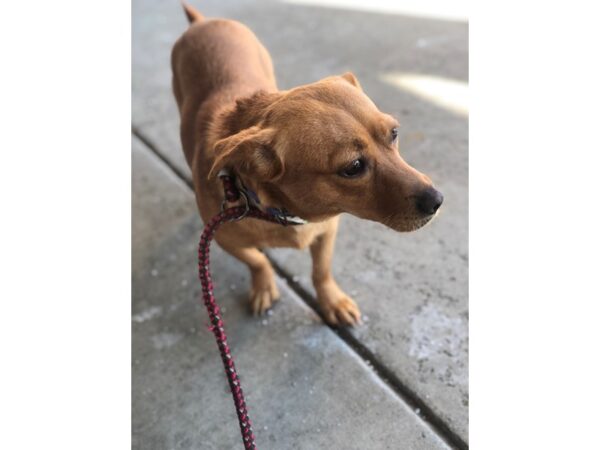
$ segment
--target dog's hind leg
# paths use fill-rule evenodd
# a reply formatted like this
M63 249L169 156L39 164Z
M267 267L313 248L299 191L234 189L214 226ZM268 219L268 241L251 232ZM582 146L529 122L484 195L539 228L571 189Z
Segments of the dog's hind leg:
M250 306L252 312L256 315L265 313L280 296L278 289L275 282L275 272L266 256L257 248L249 247L237 247L229 246L225 243L219 242L219 245L230 254L246 264L249 268L251 273L251 281Z

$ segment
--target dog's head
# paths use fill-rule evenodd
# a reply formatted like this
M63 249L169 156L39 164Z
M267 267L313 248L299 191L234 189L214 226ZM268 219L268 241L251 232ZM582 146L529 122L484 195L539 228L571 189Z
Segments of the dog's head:
M382 223L397 231L412 231L421 227L434 217L443 200L442 194L433 187L430 179L407 164L398 151L398 122L391 116L381 112L364 93L354 75L348 73L338 77L332 77L284 92L258 95L238 102L236 120L242 123L242 129L216 143L214 164L208 177L215 176L222 167L230 167L257 193L263 204L283 208L309 221L319 221L343 212Z

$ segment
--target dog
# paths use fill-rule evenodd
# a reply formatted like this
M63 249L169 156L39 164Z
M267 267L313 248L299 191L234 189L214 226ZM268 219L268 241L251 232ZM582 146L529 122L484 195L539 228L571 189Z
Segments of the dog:
M443 200L442 194L434 188L430 179L406 163L398 151L398 122L391 116L381 112L363 91L357 78L350 72L284 91L278 90L270 55L251 30L237 21L221 19L208 20L194 8L183 3L190 26L176 42L172 51L173 90L179 109L181 122L180 131L183 150L192 173L197 204L202 219L206 222L219 213L224 197L219 175L224 169L232 174L260 209L289 213L303 219L307 224L286 227L254 219L227 223L215 234L215 240L227 252L246 264L251 272L250 309L256 314L265 313L279 297L272 265L261 249L277 247L310 248L313 263L312 278L323 317L331 325L354 325L360 322L360 312L355 302L341 290L331 274L331 263L340 214L345 212L361 218L379 222L397 231L413 231L425 225L436 215Z

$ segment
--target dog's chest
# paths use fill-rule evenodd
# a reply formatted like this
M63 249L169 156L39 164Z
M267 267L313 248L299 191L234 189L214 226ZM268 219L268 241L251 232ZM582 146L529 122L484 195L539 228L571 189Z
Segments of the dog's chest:
M273 225L265 228L259 239L261 242L261 247L281 247L301 249L307 248L319 235L323 233L325 225L320 222L315 224L289 226Z

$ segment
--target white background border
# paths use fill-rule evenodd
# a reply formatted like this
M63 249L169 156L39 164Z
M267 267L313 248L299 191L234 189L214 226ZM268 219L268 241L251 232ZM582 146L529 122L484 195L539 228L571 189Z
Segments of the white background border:
M128 1L100 2L62 1L3 2L0 8L0 43L2 56L0 110L0 150L2 154L0 182L1 204L0 289L1 309L0 449L130 449L130 354L131 294L130 290L131 94L131 15Z
M600 448L598 429L600 316L598 215L599 179L600 63L598 15L589 2L474 2L470 25L470 240L470 443L473 449L577 449Z

